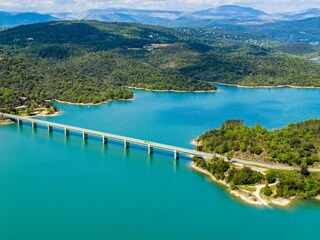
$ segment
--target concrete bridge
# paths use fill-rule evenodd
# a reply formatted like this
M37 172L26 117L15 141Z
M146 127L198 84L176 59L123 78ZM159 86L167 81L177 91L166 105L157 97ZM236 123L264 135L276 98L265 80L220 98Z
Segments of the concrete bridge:
M212 158L214 154L209 154L207 153L169 145L161 144L162 143L151 142L144 140L122 136L98 131L66 125L57 123L40 120L31 118L23 117L18 116L9 114L3 114L3 116L14 121L19 125L21 125L25 122L31 123L32 128L37 128L38 125L44 126L48 132L52 132L54 128L63 130L65 135L69 135L71 131L72 132L81 134L83 139L86 140L89 136L93 136L100 137L103 144L107 144L109 139L110 139L122 142L125 149L129 148L131 144L145 146L148 152L148 154L152 154L154 149L164 150L165 151L172 152L175 160L179 159L179 155L182 154L189 156L195 156L205 158Z
M8 114L0 113L3 116L14 121L19 125L23 125L23 122L27 122L31 123L32 128L37 128L38 124L46 127L48 132L52 132L54 128L55 129L62 129L67 137L71 132L80 133L85 141L89 136L93 136L100 137L103 144L107 144L109 139L119 141L123 143L125 149L129 148L131 144L145 146L147 150L149 155L153 154L153 150L156 149L172 152L175 160L179 159L180 153L190 157L196 156L201 157L205 159L210 159L216 156L224 159L224 160L229 162L227 158L218 154L212 154L169 145L133 138L118 135L102 132L87 129L61 124L51 122ZM247 160L232 158L230 162L232 163L239 163L248 166L254 166L263 168L296 171L300 169L298 168L284 165L272 164L265 163ZM307 170L314 172L320 172L320 168L310 168Z

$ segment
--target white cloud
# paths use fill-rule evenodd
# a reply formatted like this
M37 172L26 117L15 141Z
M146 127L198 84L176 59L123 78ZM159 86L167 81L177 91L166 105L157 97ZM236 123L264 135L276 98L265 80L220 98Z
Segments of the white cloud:
M117 7L148 9L161 9L184 10L196 10L219 6L220 5L233 4L252 7L270 12L284 12L293 11L316 7L320 8L320 0L40 0L0 0L0 10L5 11L29 11L52 12L65 12L69 11L72 12L90 9Z

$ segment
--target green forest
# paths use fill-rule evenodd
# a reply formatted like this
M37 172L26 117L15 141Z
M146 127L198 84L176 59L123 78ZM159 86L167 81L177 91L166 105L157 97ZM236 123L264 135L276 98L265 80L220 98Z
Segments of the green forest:
M206 170L210 173L217 179L226 181L232 190L238 189L241 186L260 184L267 184L261 191L267 197L271 196L275 198L279 197L288 198L293 197L306 198L317 197L320 193L320 173L311 173L306 169L302 167L300 171L285 171L269 169L265 174L252 170L248 167L240 168L236 168L224 160L216 157L210 160L205 160L198 157L194 157L193 160L196 166ZM275 190L268 185L275 184Z
M241 120L228 120L218 129L211 130L205 133L197 139L198 144L197 149L202 151L221 154L230 155L249 160L286 164L286 165L299 166L303 165L310 166L319 163L320 141L319 143L320 133L320 119L312 119L307 121L288 125L281 129L268 130L257 124L253 127L245 126Z
M212 91L217 89L212 82L239 84L248 86L271 85L320 86L320 65L303 59L288 53L283 49L262 42L258 44L244 41L246 33L242 33L241 38L220 40L224 35L223 30L211 37L206 29L174 28L126 23L103 23L95 21L64 21L26 25L8 29L0 32L0 111L9 112L19 114L16 107L25 106L29 110L49 104L48 101L58 100L76 103L99 103L110 100L129 99L133 97L133 92L130 87L158 90L187 91Z

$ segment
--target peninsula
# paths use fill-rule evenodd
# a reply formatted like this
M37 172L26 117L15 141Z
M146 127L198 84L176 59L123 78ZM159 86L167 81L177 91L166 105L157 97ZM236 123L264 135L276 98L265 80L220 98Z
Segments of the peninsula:
M227 163L224 158L215 157L212 159L204 159L197 157L193 158L193 162L191 166L196 170L210 176L212 180L222 184L228 188L232 194L251 204L260 205L287 205L294 199L314 198L319 199L320 191L320 174L317 172L309 172L308 167L319 167L319 156L320 146L318 140L320 132L320 119L313 119L303 122L289 125L281 129L277 129L269 131L259 125L252 127L245 126L241 120L228 120L218 129L211 130L199 137L196 141L196 149L204 152L220 154L229 160ZM262 168L232 163L233 157L259 162L274 164L293 166L300 170L292 171L288 171Z

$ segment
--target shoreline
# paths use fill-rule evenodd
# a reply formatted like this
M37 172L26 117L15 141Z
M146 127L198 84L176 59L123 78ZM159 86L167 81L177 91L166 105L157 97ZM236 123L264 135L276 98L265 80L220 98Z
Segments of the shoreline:
M28 115L21 115L21 117L28 118L45 117L54 117L58 116L62 114L62 111L60 110L58 111L57 111L52 114L47 114L47 112L46 111L42 111L35 115L30 116ZM3 119L5 120L0 120L0 126L4 126L13 124L16 122L9 119Z
M0 126L5 126L9 125L14 124L14 121L13 121L9 119L4 119L6 120L1 120L0 122Z
M265 89L282 88L286 88L303 89L320 89L320 87L308 86L302 86L288 85L284 85L266 86L248 86L236 84L231 84L216 82L211 82L217 85L227 86L240 88L257 89L262 88L260 89Z
M283 207L287 207L291 205L294 199L275 198L271 198L267 199L262 197L260 194L261 189L266 185L264 184L258 184L253 186L251 186L256 188L255 192L251 192L247 190L241 189L235 190L231 190L231 189L228 183L223 180L219 180L214 177L211 173L206 170L201 168L202 167L196 166L193 161L190 165L191 168L196 171L205 175L210 178L211 181L218 184L223 186L231 196L239 200L244 203L254 206L265 207L270 207L274 206ZM273 185L268 185L271 186Z
M137 90L142 90L152 92L165 92L182 93L209 93L218 92L218 90L214 90L202 91L187 91L171 90L159 90L143 88L135 87L128 87L126 88Z
M101 102L93 104L95 103L76 103L64 101L55 99L56 100L51 100L54 102L65 104L71 105L82 106L97 106L109 103L115 101L133 101L134 99L135 98L132 98L128 99L120 99L112 100L108 100Z
M54 117L58 116L62 114L62 113L61 109L60 111L57 111L52 114L47 114L49 115L45 114L47 113L41 112L33 116L24 116L27 117L31 118L40 117Z

